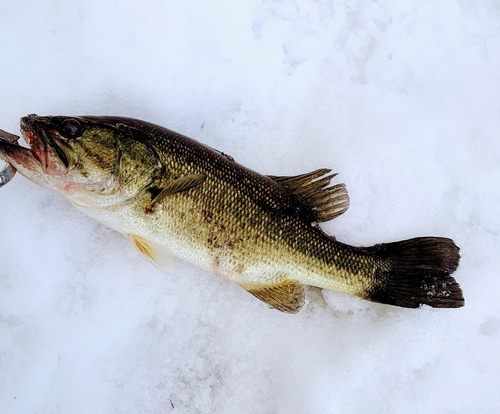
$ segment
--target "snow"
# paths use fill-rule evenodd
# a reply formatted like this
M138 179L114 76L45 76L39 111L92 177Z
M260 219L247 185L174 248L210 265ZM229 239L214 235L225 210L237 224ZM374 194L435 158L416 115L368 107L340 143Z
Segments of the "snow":
M370 303L344 294L308 289L308 304L296 316L275 312L235 285L178 261L171 275L164 275L141 259L126 239L77 212L63 198L18 176L0 191L0 412L5 413L409 413L500 412L500 328L499 273L500 195L500 8L494 0L380 2L364 0L225 0L169 2L150 0L139 2L53 0L45 2L3 2L0 6L1 105L0 128L18 134L18 119L28 113L63 115L123 115L147 120L181 132L233 156L237 161L260 172L278 175L297 174L323 167L333 168L347 185L351 199L349 211L323 228L343 242L365 245L425 235L451 236L461 248L461 265L455 276L464 290L466 307L453 310L403 309Z

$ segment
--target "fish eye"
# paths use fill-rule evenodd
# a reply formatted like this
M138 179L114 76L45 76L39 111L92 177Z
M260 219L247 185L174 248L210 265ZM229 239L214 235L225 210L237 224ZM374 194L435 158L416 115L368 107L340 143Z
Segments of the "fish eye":
M60 124L59 131L64 138L76 138L82 135L83 130L82 129L81 125L77 120L73 119L66 119Z

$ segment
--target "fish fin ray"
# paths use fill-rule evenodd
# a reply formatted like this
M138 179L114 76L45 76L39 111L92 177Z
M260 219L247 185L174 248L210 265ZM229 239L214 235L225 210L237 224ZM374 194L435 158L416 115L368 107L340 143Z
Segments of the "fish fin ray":
M344 213L349 208L349 196L345 184L337 184L329 187L330 181L338 174L329 174L331 169L319 169L312 172L295 176L268 176L273 180L289 190L296 196L300 204L305 208L311 217L311 221L318 222L323 222L328 221L337 217Z
M206 176L202 174L190 174L174 180L167 184L152 200L149 208L152 209L167 196L172 195L179 192L186 191L197 186L201 185L205 180Z
M174 257L167 247L155 242L152 242L140 236L130 233L129 238L136 249L140 253L143 258L151 263L161 271L165 273L170 273L174 263Z
M271 308L287 313L296 313L303 307L305 300L304 286L298 282L289 279L285 279L275 284L242 284L241 286L254 296L267 304Z

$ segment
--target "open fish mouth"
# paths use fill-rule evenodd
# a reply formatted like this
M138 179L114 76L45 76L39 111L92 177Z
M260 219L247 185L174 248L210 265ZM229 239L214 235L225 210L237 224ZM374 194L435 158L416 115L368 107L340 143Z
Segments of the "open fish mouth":
M69 164L69 156L66 150L60 142L44 130L50 126L50 121L45 118L33 114L22 118L20 124L21 133L27 144L28 148L21 146L18 142L20 137L0 129L0 144L2 147L3 158L6 162L6 165L0 164L0 188L11 181L16 173L19 169L33 172L38 171L35 175L39 177L38 181L43 181L40 177L47 176L58 175L68 170Z
M69 166L69 158L62 146L44 132L43 124L48 124L51 122L39 117L35 114L32 114L25 117L21 118L20 126L22 134L29 146L34 156L40 163L45 171L51 166L50 153L53 152L65 166L67 169Z
M25 117L21 118L20 127L23 137L31 149L34 156L40 163L43 166L44 172L47 168L48 163L47 154L47 147L46 140L42 139L45 135L42 129L38 127L38 120L36 115L32 114Z

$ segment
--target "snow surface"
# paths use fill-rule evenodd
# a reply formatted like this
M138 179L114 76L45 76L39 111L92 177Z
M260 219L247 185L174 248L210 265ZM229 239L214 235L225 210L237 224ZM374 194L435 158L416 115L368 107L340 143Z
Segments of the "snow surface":
M341 217L323 227L340 240L360 246L424 235L451 236L461 248L461 266L455 275L464 290L467 306L457 310L403 309L375 304L338 293L309 289L307 306L296 316L273 311L235 285L179 261L168 277L143 261L124 238L79 213L59 196L18 176L0 191L0 413L9 413L423 413L479 413L500 411L500 283L498 257L500 250L500 6L495 0L408 0L397 2L362 0L271 0L97 1L53 0L0 2L1 109L0 128L18 134L18 118L32 112L43 115L113 114L140 118L174 129L232 155L237 161L260 172L277 175L298 174L322 167L332 167L349 189L352 207Z

